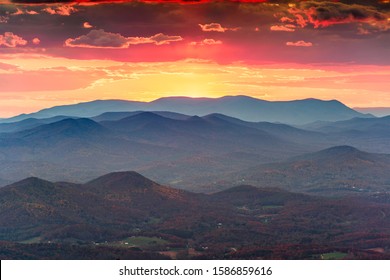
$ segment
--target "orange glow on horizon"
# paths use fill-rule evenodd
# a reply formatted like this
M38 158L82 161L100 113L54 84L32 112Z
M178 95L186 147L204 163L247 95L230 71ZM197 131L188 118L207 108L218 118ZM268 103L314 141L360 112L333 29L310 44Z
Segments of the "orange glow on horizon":
M173 96L204 97L216 98L228 95L246 95L270 101L276 101L315 98L327 100L336 99L351 107L390 107L390 98L387 93L390 83L387 78L390 74L390 66L345 66L341 65L325 66L291 64L251 65L242 62L223 65L211 61L191 59L171 62L128 63L106 60L80 60L39 56L25 57L18 55L0 59L1 64L8 66L8 70L0 70L0 74L8 83L0 93L1 103L0 107L1 117L9 117L23 113L30 113L45 108L60 105L71 104L99 99L119 99L139 101L151 101L162 97ZM41 85L45 78L50 80L50 75L64 77L56 83ZM81 78L73 88L68 86L78 74ZM23 88L23 81L31 84ZM34 92L28 89L34 87ZM17 96L12 92L18 92Z

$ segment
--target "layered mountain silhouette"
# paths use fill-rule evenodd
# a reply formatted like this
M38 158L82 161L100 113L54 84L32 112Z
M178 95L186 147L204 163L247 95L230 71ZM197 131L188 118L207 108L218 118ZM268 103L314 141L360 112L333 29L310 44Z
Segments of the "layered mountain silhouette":
M305 126L302 128L324 133L328 135L328 139L336 143L353 146L366 151L377 153L390 153L390 148L388 144L390 140L390 116L378 118L354 118L346 121L328 122L316 122Z
M102 100L50 108L31 114L0 120L0 255L2 259L60 258L95 259L162 259L166 258L233 259L245 258L262 259L300 258L315 259L336 255L341 258L390 258L390 174L390 119L361 114L334 100L326 101L311 99L281 102L271 102L243 96L227 96L217 99L176 97L164 98L149 102L137 102L117 100Z
M218 113L248 121L257 121L278 122L290 124L304 124L316 121L329 121L346 120L355 117L368 117L373 115L359 113L336 100L325 101L316 99L309 99L289 101L267 101L245 96L226 96L219 98L203 98L171 97L163 98L150 102L141 102L118 100L99 100L71 105L58 106L42 110L38 112L26 115L22 115L6 120L1 120L1 122L13 122L22 120L28 118L48 118L61 115L76 117L92 117L109 112L121 112L140 111L166 111L189 115L197 115L202 116L214 113Z
M0 184L4 185L31 176L42 177L46 179L84 182L102 174L115 170L136 170L160 182L186 189L196 190L201 185L211 185L207 180L217 183L226 175L266 163L283 161L291 157L339 145L350 145L365 151L379 153L390 153L388 125L388 118L356 118L346 121L313 123L302 128L298 128L284 124L264 122L248 122L221 114L214 113L201 117L168 112L140 112L128 112L106 113L94 118L66 118L62 116L43 119L30 119L12 123L1 124L11 132L0 133L0 162L3 167L0 171ZM22 129L27 122L29 128Z
M33 118L28 118L20 121L5 123L0 123L0 133L3 132L15 132L24 130L31 129L38 126L55 122L65 119L70 118L66 116L56 116L54 117L41 119Z
M382 117L385 116L390 115L390 108L388 107L357 107L353 109L364 114L371 114L378 117Z
M317 122L310 124L304 126L304 128L317 131L336 133L349 132L354 132L352 131L369 133L381 131L384 133L389 133L390 127L390 116L384 116L386 117L374 118L354 118L347 120L343 121L331 122Z
M154 112L141 112L116 120L106 120L99 122L85 118L68 118L46 124L39 125L29 129L0 134L0 161L3 167L0 171L0 177L5 181L15 181L30 176L37 176L55 180L68 180L81 182L111 171L131 169L141 171L153 178L163 182L180 184L184 177L189 178L219 172L228 172L241 169L258 163L279 160L324 147L322 134L296 129L286 125L249 123L219 115L211 115L204 117L190 117L170 118ZM309 145L301 143L304 138L316 138L320 142Z
M376 154L364 152L350 146L336 146L317 152L296 157L284 162L260 165L224 177L224 181L232 184L232 185L243 182L258 186L262 186L277 187L298 192L315 193L325 195L332 195L387 192L390 188L390 175L388 171L390 167L390 155L386 154ZM218 182L214 185L218 186Z

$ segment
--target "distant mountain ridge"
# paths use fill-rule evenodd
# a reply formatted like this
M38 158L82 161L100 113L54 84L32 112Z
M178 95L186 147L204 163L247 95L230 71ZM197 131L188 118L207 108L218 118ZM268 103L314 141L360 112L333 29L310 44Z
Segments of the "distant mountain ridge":
M365 114L371 114L378 117L382 117L385 116L390 115L390 107L356 107L352 109Z
M377 154L364 152L350 146L344 145L327 148L323 150L294 157L286 161L278 163L263 164L229 175L225 175L223 179L233 185L244 182L255 186L268 187L277 187L291 191L298 192L312 193L329 195L340 194L387 192L390 186L390 176L388 171L390 168L390 154Z
M359 113L336 100L325 101L311 98L302 100L284 101L268 101L241 95L239 96L226 96L219 98L205 98L171 97L162 98L149 102L145 102L118 100L98 100L76 104L58 106L41 110L35 113L21 115L8 119L0 120L0 122L13 122L29 118L48 118L63 115L74 117L94 117L109 112L152 111L166 111L188 115L197 115L202 116L214 113L218 113L241 119L247 121L260 121L277 122L291 124L304 124L316 121L332 121L345 120L357 117L373 117L372 115Z

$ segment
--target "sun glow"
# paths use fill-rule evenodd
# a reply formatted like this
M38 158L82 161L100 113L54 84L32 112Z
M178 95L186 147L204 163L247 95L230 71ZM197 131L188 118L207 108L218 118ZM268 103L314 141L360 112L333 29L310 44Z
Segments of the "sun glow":
M390 105L390 98L387 93L390 83L386 78L390 73L390 66L317 66L293 64L255 65L239 63L222 65L212 61L200 60L184 60L168 62L125 63L107 60L80 60L42 56L24 57L18 56L0 60L0 66L4 64L2 77L3 83L0 94L2 105L1 118L23 113L32 112L46 107L88 101L98 99L122 99L144 101L151 101L162 97L173 96L204 97L219 97L227 95L247 95L272 101L279 100L304 99L308 96L321 99L337 99L351 106L379 106ZM14 95L12 91L18 91L20 95Z

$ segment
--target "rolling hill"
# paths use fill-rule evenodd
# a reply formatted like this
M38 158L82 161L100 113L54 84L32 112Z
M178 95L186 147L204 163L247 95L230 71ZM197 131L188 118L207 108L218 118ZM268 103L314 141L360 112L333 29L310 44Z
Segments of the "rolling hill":
M349 145L373 153L390 153L390 148L388 144L390 140L390 116L378 118L354 118L346 121L328 122L316 122L302 127L305 129L319 132L327 135L328 140L339 145Z
M33 118L29 118L19 121L7 123L0 123L0 133L5 132L15 132L24 130L31 129L38 126L55 122L65 119L70 118L66 116L56 116L54 117L42 119Z
M283 258L318 258L323 254L336 251L349 258L368 256L379 258L385 257L390 243L390 202L375 202L371 199L357 198L332 199L288 192L284 190L271 188L259 188L243 185L209 195L192 193L160 185L134 172L116 172L107 174L83 184L60 182L55 183L32 177L7 186L0 189L0 256L5 259L98 259L102 258L159 259L167 256L177 258L208 258L212 259L245 258L250 254L254 258L280 258L283 250ZM371 256L367 249L382 247L384 252Z
M339 195L384 192L383 193L390 191L390 176L388 172L390 165L390 155L386 154L376 154L364 152L350 146L336 146L317 152L295 157L289 160L283 162L259 165L236 173L224 176L223 181L215 182L213 187L221 187L223 182L229 186L242 183L265 187L277 187L296 192L313 193L324 195Z
M51 232L50 238L66 239L68 235L79 240L98 240L105 236L116 236L124 231L133 229L141 226L151 220L164 218L179 210L189 209L194 200L183 191L161 186L149 180L134 172L120 172L106 175L89 182L83 185L66 183L55 183L32 177L0 189L1 211L1 239L15 240L26 239L36 236L47 238ZM77 231L72 233L72 228Z

